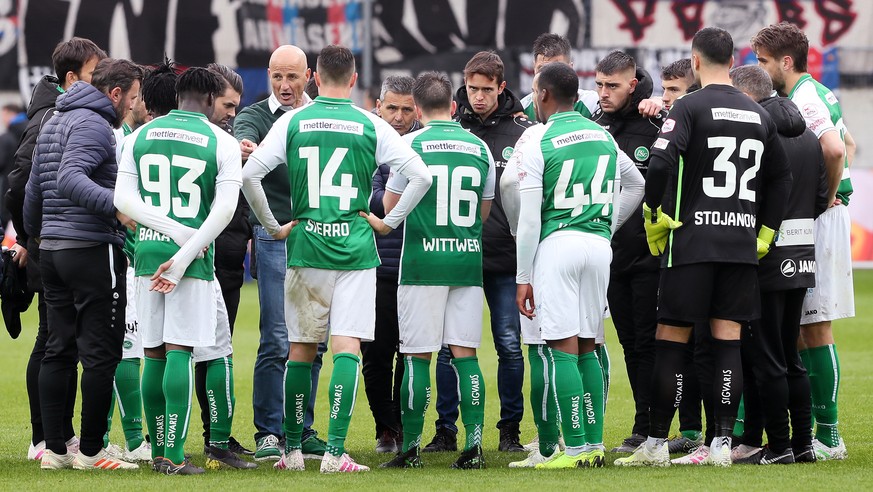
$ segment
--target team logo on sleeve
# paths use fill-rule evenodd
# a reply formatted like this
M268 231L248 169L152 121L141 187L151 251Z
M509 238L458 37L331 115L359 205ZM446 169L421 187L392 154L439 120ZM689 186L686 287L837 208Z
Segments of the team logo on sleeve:
M837 100L833 92L828 92L825 96L825 100L826 100L828 104L833 105L837 104Z
M501 154L504 160L508 160L510 159L512 155L514 150L512 146L508 146L503 149L502 154Z
M662 150L666 149L669 143L669 140L662 138L658 138L655 142L653 146L654 148Z
M668 120L665 120L662 126L661 132L664 133L668 133L672 131L674 129L675 125L675 120L671 119L666 119Z
M818 110L816 106L816 105L809 103L811 104L805 104L802 109L804 114L807 118L812 118L818 115Z
M649 149L644 146L638 146L634 151L634 156L637 161L645 161L649 156Z

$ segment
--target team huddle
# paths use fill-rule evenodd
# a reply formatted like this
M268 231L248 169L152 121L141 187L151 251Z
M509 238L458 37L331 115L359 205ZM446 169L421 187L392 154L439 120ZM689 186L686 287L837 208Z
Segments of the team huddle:
M240 77L222 64L177 71L169 60L152 69L109 58L94 43L78 38L59 44L53 57L58 77L37 87L23 144L20 176L11 176L7 202L20 201L16 263L39 273L40 331L27 373L34 435L27 455L46 469L134 469L143 461L162 474L202 474L186 452L194 393L200 402L206 467L255 468L245 455L283 470L304 470L305 459L319 459L322 473L369 471L351 457L345 445L362 372L377 431L377 451L395 453L382 468L422 468L424 452L457 450L455 420L459 414L467 437L453 468L484 469L485 381L477 356L487 301L499 356L500 450L529 452L511 468L598 468L607 465L603 430L610 378L604 319L612 316L624 354L635 406L632 434L616 448L615 466L782 464L847 458L837 424L839 365L830 321L854 316L848 210L855 145L834 94L806 73L808 42L798 27L783 23L763 28L751 41L760 64L733 68L734 40L720 28L704 28L693 38L690 57L662 69L663 97L652 97L653 78L626 53L613 51L596 65L596 90L580 88L567 39L544 33L534 42L534 76L530 95L519 101L505 86L502 60L493 52L479 52L467 63L461 89L439 72L386 79L374 112L350 101L357 77L353 52L335 44L321 50L313 73L302 51L290 45L277 48L270 61L271 96L235 114L243 90ZM242 283L242 255L250 238L259 291L261 335L253 397L257 451L249 451L231 436L235 404L231 337ZM329 339L333 362L327 393L328 439L319 439L311 424L321 360ZM529 348L530 402L538 437L525 448L518 441L523 370L520 341ZM432 398L431 362L436 352L437 436L423 446L425 415ZM77 438L72 425L78 362L83 366L81 428ZM108 441L115 401L126 436L123 447ZM678 409L680 435L668 436ZM54 91L50 104L40 102L40 91Z

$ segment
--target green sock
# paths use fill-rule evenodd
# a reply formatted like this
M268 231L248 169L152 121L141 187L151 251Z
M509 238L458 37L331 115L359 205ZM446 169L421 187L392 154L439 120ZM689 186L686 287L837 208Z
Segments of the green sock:
M175 464L181 464L184 460L184 445L186 440L191 407L193 376L193 367L191 361L191 353L183 350L169 350L167 354L167 363L164 375L163 387L166 400L166 415L165 458Z
M466 436L465 451L481 445L482 433L484 426L485 389L484 379L476 356L451 359L457 375L460 403L461 417L465 428Z
M697 441L701 438L702 432L698 430L682 430L680 433L682 436L692 441Z
M798 351L803 365L807 371L808 377L810 381L811 391L811 398L812 406L810 428L815 429L816 422L814 409L816 408L817 404L816 394L815 390L812 390L812 382L814 379L814 372L812 363L808 349Z
M405 452L412 448L416 448L420 446L426 411L429 405L431 392L430 365L430 360L411 356L404 356L404 364L405 368L400 389L401 415L401 420L403 428L403 444L402 451Z
M582 380L584 414L583 423L586 445L598 445L603 444L604 400L603 371L594 351L579 355L577 367Z
M110 435L114 413L115 403L116 398L117 394L115 389L113 386L112 398L110 402L110 406L109 411L107 417L107 426L106 431L103 437L103 448L107 448L110 443Z
M745 415L744 402L744 398L741 398L737 412L737 416L733 430L733 436L742 437L744 433L744 419Z
M166 402L163 390L163 382L167 360L145 357L141 382L142 387L143 409L148 432L151 437L152 458L164 457L165 451L165 424Z
M289 361L286 363L285 384L285 416L283 428L286 437L285 454L294 449L302 449L302 435L304 424L304 417L311 395L311 377L312 363Z
M327 451L334 456L340 456L345 452L344 443L346 439L349 425L354 407L358 383L360 358L352 353L338 353L333 356L334 366L329 386L329 405L330 411L329 418Z
M559 437L560 433L559 422L552 378L553 368L551 357L551 349L546 345L528 345L528 356L530 367L530 399L539 440L539 451L542 456L551 456L559 444Z
M551 349L554 366L554 374L553 378L561 423L561 428L567 448L580 448L585 445L585 432L582 421L582 398L583 390L582 379L578 367L578 356L553 349Z
M610 383L610 367L611 363L605 342L597 346L595 353L601 368L603 383L603 413L605 414L608 398Z
M838 395L840 380L840 365L835 344L825 345L826 346L808 348L809 356L813 370L810 376L810 382L813 405L813 413L816 424L815 437L828 447L836 447L839 443L840 436L837 429L838 421Z
M141 361L137 358L124 359L118 364L115 375L115 392L117 396L118 408L125 437L127 449L131 451L137 449L144 440L142 429L142 399L140 387L140 369Z
M233 378L233 363L231 357L224 357L207 362L206 389L210 420L209 430L210 436L210 445L221 449L227 449L232 426L235 401Z

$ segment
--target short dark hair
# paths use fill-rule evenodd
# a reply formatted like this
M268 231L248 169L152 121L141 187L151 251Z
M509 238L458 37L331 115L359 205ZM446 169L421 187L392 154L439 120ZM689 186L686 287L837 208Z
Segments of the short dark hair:
M67 41L63 41L57 44L52 54L52 62L58 80L62 82L69 71L79 74L84 64L96 56L100 60L107 58L106 52L100 48L92 41L86 38L74 37Z
M20 113L24 110L23 109L21 105L16 103L10 103L2 105L2 110L4 110L15 113Z
M174 62L165 58L163 62L151 70L150 74L144 78L142 86L142 98L147 110L155 115L160 116L164 115L177 108L176 91L175 89L178 75Z
M180 98L187 94L198 95L211 95L215 97L219 96L223 93L225 83L222 77L216 73L206 68L200 67L190 67L177 77L175 89L177 94Z
M702 56L707 62L718 65L728 65L733 54L734 46L732 38L729 32L723 29L716 27L707 27L697 32L693 38L691 48Z
M382 83L379 98L379 99L383 101L388 91L400 95L411 95L413 92L413 87L416 80L410 76L392 75L386 77Z
M622 72L629 71L636 72L636 64L634 58L630 55L620 50L614 50L608 54L598 62L595 68L595 71L607 75L611 75Z
M768 73L762 68L757 65L746 65L733 68L730 72L730 75L733 86L739 90L749 95L757 102L770 97L773 91L773 86L772 81Z
M128 92L136 81L142 80L143 76L143 69L138 65L128 60L105 58L98 63L94 71L91 84L101 92L108 93L117 86L124 92Z
M476 74L483 75L491 80L495 80L499 84L504 81L504 63L498 54L493 51L480 51L473 56L467 63L464 69L464 77L467 78Z
M317 70L320 80L329 83L347 83L355 72L355 59L353 53L348 48L337 45L329 45L321 50L317 59Z
M543 33L537 37L533 44L533 54L535 59L539 55L545 58L553 58L559 56L564 56L570 59L571 53L571 45L567 38L558 34L552 33Z
M578 76L573 68L561 62L550 62L542 67L539 72L538 77L537 88L540 90L546 89L560 103L573 105L577 97L579 85Z
M229 67L225 65L217 63L211 63L206 66L207 69L220 76L223 80L224 85L222 90L225 90L229 87L241 95L243 94L243 81L241 76Z
M433 71L429 71L421 74L415 79L412 91L413 99L417 107L422 111L428 113L441 110L450 110L453 96L453 90L451 82L445 74Z
M806 72L809 47L809 42L806 34L795 25L787 22L781 22L761 29L751 40L751 48L757 54L758 50L762 48L774 57L790 56L794 62L794 67L797 72Z
M661 75L662 80L686 79L693 79L693 76L690 58L682 58L684 59L677 60L662 68Z

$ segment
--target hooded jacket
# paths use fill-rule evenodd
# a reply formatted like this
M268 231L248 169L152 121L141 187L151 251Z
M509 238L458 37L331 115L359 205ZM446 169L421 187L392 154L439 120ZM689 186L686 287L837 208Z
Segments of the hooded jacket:
M761 291L783 290L814 287L815 283L815 250L813 242L813 221L828 208L827 183L825 165L820 144L814 133L806 127L805 120L794 103L789 98L771 97L758 102L768 113L776 125L780 140L787 155L792 175L792 185L788 199L787 211L770 252L759 263L759 283ZM765 201L768 195L759 186L758 195Z
M24 210L25 229L32 236L39 236L43 242L47 239L108 243L122 246L124 237L113 202L117 169L115 142L112 124L116 118L115 108L108 97L90 84L80 81L72 85L69 91L59 97L56 106L57 112L45 125L38 138L30 177L26 187Z
M524 115L518 116L523 110L521 103L509 89L505 89L498 97L496 110L484 121L475 113L467 95L466 87L462 85L454 96L458 106L455 118L461 125L486 143L495 161L496 182L499 183L507 162L512 154L517 141L524 131L536 123L527 119ZM489 216L483 225L483 272L511 274L516 273L516 252L515 241L510 232L509 224L503 208L498 185L495 189L495 195Z
M664 111L652 118L646 118L640 115L638 108L641 101L652 96L653 88L653 80L645 69L638 67L636 72L637 84L626 107L614 113L605 113L599 107L591 119L604 127L612 135L619 147L635 164L644 178L648 168L650 149L658 137L666 112ZM642 215L642 203L637 211L629 217L619 230L615 232L612 239L613 257L611 268L612 275L630 274L642 271L658 271L660 267L659 259L651 255L647 244Z

